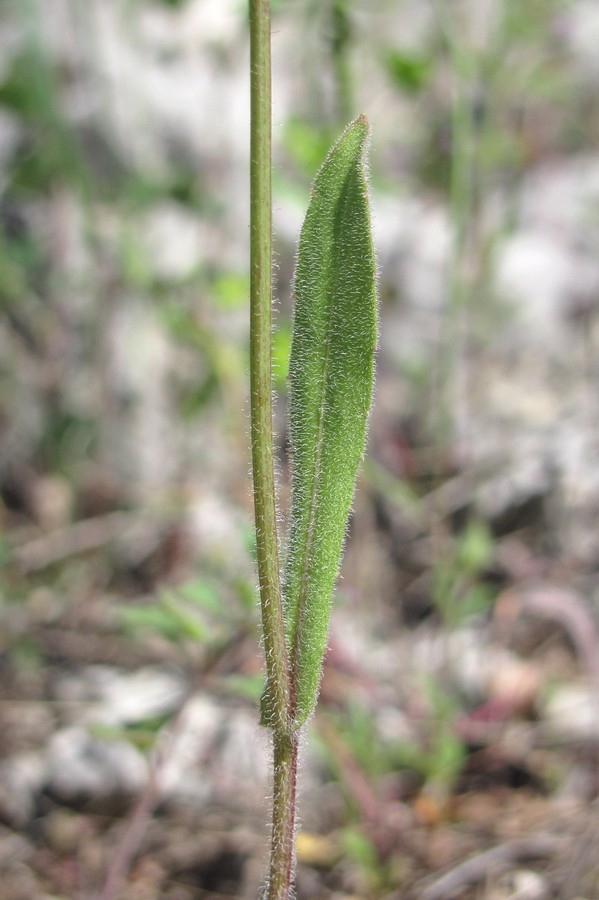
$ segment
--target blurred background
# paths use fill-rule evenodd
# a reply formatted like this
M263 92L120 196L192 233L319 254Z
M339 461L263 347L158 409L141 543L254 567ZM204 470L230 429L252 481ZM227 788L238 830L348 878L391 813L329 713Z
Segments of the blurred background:
M380 349L368 454L359 481L333 617L319 709L309 728L302 767L297 896L301 898L413 898L417 900L598 897L599 588L598 341L599 335L599 4L589 0L278 0L273 5L276 417L282 525L286 516L289 478L285 377L290 340L290 289L296 244L311 181L330 143L348 121L364 111L372 122L371 187L380 287ZM262 676L248 470L248 26L243 0L5 0L0 7L0 883L2 900L255 898L263 876L270 785L268 736L257 725Z

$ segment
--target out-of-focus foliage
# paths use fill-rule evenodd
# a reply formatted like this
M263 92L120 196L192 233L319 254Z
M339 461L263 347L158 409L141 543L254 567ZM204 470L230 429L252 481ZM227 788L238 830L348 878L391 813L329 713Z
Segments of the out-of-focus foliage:
M551 819L553 798L565 790L581 828L592 834L594 703L591 692L598 536L596 352L599 239L597 9L586 0L368 0L278 0L272 3L274 64L275 364L282 520L289 511L289 443L285 428L293 271L301 219L314 173L340 127L364 111L372 125L371 177L382 317L376 398L369 447L348 535L343 595L335 613L316 729L325 748L324 773L306 759L306 826L328 841L326 863L303 863L316 892L378 897L420 892L418 879L505 838L517 821L534 833L527 809ZM198 702L196 733L214 738L191 753L203 772L168 796L166 806L192 796L201 827L215 795L206 796L211 778L245 803L244 828L268 791L251 753L264 760L254 724L259 683L247 462L248 131L246 6L238 0L11 0L0 5L0 661L0 815L22 838L24 858L0 877L17 896L74 896L102 880L92 861L121 840L123 798L136 779L119 781L106 759L134 758L159 746L179 703L140 711L130 720L96 709L103 677L124 678L116 699L127 699L133 673L167 669ZM177 853L152 852L156 895L213 878L213 891L241 893L220 875L218 859L232 860L230 844L215 861L194 857L172 873L182 843L176 826ZM561 879L553 859L544 893L592 895L588 874ZM58 775L85 772L91 758L94 792L63 800ZM74 817L77 839L61 857L49 810ZM210 846L239 832L229 799L221 807ZM83 743L77 759L51 756L74 735ZM42 773L17 780L14 766L35 761ZM551 603L556 584L579 601ZM577 857L581 842L573 832L564 856ZM539 589L529 608L522 596L531 579ZM234 858L240 869L253 852L245 846ZM249 767L227 780L231 760ZM560 811L560 836L570 827Z

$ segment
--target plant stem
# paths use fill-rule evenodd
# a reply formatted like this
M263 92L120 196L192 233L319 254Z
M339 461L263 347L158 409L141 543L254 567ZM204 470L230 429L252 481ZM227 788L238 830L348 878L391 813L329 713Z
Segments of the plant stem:
M273 732L274 765L272 835L269 878L266 893L267 900L286 900L290 896L293 872L298 737L289 733L290 707L290 691L278 554L276 503L273 458L271 333L272 281L271 94L270 0L249 0L251 82L250 201L250 287L251 299L250 327L251 431L254 498L259 581L267 675L268 722Z
M459 361L462 356L462 369L466 364L467 303L468 299L464 268L467 254L468 232L473 201L472 168L474 142L472 104L470 95L473 61L468 47L460 36L460 29L444 0L432 0L448 51L451 69L451 147L449 197L449 209L452 226L452 239L448 265L444 331L439 355L437 411L437 435L441 456L443 447L455 432L460 395L463 403L469 393L467 389L459 390L458 382L465 372L459 372Z
M272 264L271 113L270 0L249 0L251 88L250 191L250 356L252 461L259 582L271 723L275 730L285 730L288 717L288 673L278 555L277 525L273 455L271 346Z
M335 114L338 126L345 126L352 116L353 99L352 94L352 79L349 61L349 53L352 35L352 29L348 6L348 0L332 0L331 9L331 40L330 44L336 93L336 103Z
M266 896L267 900L286 900L290 895L293 879L295 856L295 819L298 746L298 735L281 734L274 733L274 768L272 836L269 879Z

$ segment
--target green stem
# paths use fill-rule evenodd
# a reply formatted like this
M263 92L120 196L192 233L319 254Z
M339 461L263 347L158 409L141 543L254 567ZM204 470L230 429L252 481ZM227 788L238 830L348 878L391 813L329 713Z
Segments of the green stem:
M259 581L267 675L267 702L270 725L273 731L274 763L272 835L269 878L266 893L267 900L288 900L291 891L294 859L294 841L298 738L289 733L290 691L278 554L276 503L273 458L271 330L272 286L271 94L270 0L249 0L251 87L250 196L250 289L251 299L250 326L251 432L255 516Z
M352 79L349 61L349 53L352 35L351 23L348 6L348 0L332 0L331 11L331 51L336 92L336 107L335 112L338 126L344 126L352 117Z
M274 768L272 832L270 868L266 900L286 900L290 897L293 880L295 857L295 823L298 741L298 735L274 734Z
M273 728L285 729L288 716L288 673L278 555L277 523L273 458L271 334L272 282L271 91L270 16L270 0L250 0L251 129L250 150L250 241L250 356L252 461L259 583L268 686L269 707Z
M453 18L445 0L434 0L433 4L448 49L451 68L451 125L450 196L450 217L452 225L452 240L447 273L447 289L444 326L438 371L437 424L437 436L440 446L446 443L453 431L453 417L456 405L459 353L464 350L467 312L467 286L465 282L464 265L467 250L468 228L472 204L472 184L473 124L471 102L468 89L472 71L472 59L468 48L459 39L459 28Z

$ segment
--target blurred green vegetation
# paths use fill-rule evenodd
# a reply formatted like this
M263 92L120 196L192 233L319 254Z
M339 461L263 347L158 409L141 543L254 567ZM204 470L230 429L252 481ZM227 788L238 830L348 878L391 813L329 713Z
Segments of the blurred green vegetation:
M76 626L149 653L157 636L181 664L193 670L198 646L208 656L241 632L255 638L257 630L252 552L238 519L251 519L247 481L247 297L246 134L226 78L244 91L245 4L231 2L215 25L199 2L208 38L197 27L186 48L184 16L192 11L192 0L124 0L112 4L106 20L93 2L85 13L67 2L56 24L41 0L14 0L0 8L0 47L0 423L4 438L0 461L1 649L16 680L28 685L56 660L43 631ZM436 1L416 15L413 3L390 0L278 0L272 4L277 43L275 93L283 113L276 131L275 203L284 202L287 219L305 205L308 186L340 122L366 110L375 127L371 175L376 209L397 198L416 197L447 212L452 228L440 339L383 348L379 366L381 385L396 384L397 406L386 405L393 422L373 420L372 453L363 470L364 502L377 509L384 503L401 516L400 551L419 541L433 548L412 574L446 633L486 618L497 594L497 536L466 495L459 510L429 503L429 495L460 473L455 441L456 383L465 369L481 380L498 325L511 311L494 291L491 276L498 247L514 227L518 193L525 175L542 160L595 148L597 93L564 38L573 4L562 0L497 0L482 23L474 3ZM319 712L374 790L384 791L388 777L408 771L420 790L451 794L469 751L454 728L467 703L450 680L418 686L428 721L413 740L379 741L375 716L354 702ZM328 770L345 791L343 849L361 870L369 897L383 896L397 884L347 784L347 773L327 738L321 740ZM284 227L277 239L281 291L273 343L276 390L284 407L292 303L287 292L296 247ZM158 538L128 542L115 533L83 548L68 544L72 526L116 512L154 523ZM192 102L212 109L213 129L189 103L190 127L176 129L164 98L150 107L145 76L155 92L172 90L178 64L181 92L191 71L202 81ZM393 263L379 273L384 346L386 316L400 318L406 300ZM60 531L67 544L38 569L23 564L23 549ZM260 692L258 671L228 673L225 688L253 704ZM147 750L165 723L146 722L127 738ZM280 433L281 483L287 485L286 434ZM483 200L497 195L497 214L486 219ZM390 620L402 598L384 596ZM290 32L295 34L295 54L284 57ZM202 513L202 501L214 494L219 503ZM220 114L231 126L230 140L219 127ZM120 106L135 97L141 110Z

